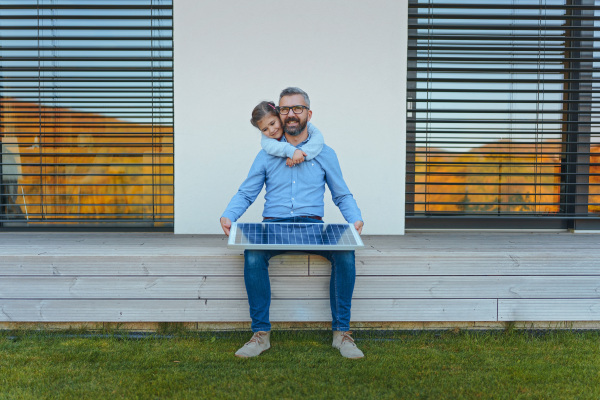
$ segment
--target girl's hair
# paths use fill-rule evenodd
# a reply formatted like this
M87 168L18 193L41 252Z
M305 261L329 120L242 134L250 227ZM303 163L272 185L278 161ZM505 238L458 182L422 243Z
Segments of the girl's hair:
M262 101L253 109L252 113L252 117L250 121L254 127L258 128L258 122L267 115L271 114L278 117L274 102Z

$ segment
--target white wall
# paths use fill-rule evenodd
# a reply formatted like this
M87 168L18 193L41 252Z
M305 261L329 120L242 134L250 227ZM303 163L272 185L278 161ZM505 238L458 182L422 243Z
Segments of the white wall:
M324 134L325 142L337 152L344 176L360 207L365 221L364 234L403 234L404 218L406 86L407 2L396 0L305 0L301 2L286 2L278 0L224 0L216 1L174 0L175 70L175 233L221 233L219 217L245 177L254 158L260 149L260 133L249 124L251 109L262 100L278 100L279 91L288 86L297 86L309 93L313 115L312 121ZM325 221L342 222L343 218L326 191ZM261 195L240 221L260 221L264 201Z

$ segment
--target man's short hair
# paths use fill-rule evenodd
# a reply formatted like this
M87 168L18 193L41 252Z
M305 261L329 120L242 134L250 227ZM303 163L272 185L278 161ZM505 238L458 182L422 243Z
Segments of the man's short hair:
M306 104L310 109L310 101L309 97L307 93L301 89L297 87L288 87L283 90L280 95L280 101L283 96L298 95L302 95L304 98Z

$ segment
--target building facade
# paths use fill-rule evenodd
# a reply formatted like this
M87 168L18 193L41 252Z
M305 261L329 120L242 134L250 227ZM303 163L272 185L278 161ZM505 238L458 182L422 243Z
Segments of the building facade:
M259 148L259 134L248 122L251 109L261 100L276 100L282 87L301 86L311 95L314 122L324 133L326 142L337 151L347 181L364 213L366 234L403 234L405 229L492 228L597 230L600 199L597 60L598 2L591 0L569 0L471 3L428 0L366 2L307 2L293 12L270 0L249 3L240 1L209 2L157 0L82 3L25 0L5 2L1 7L0 136L2 140L0 222L5 229L59 227L162 229L183 233L219 233L218 217L244 177ZM260 220L263 200L261 196L244 217L248 221ZM326 219L334 223L343 219L336 208L326 198Z
M312 120L338 155L345 178L363 213L367 247L357 253L357 285L353 306L354 322L437 321L496 323L511 321L600 321L597 236L537 232L522 243L502 234L480 237L472 233L404 234L406 230L441 229L600 231L600 142L598 111L598 0L460 1L430 0L332 1L308 0L297 4L272 0L202 2L190 0L125 0L114 1L6 0L0 6L0 138L2 145L0 197L1 250L0 267L0 322L248 322L241 253L226 249L218 218L244 178L260 147L260 133L249 124L251 110L261 100L276 100L283 87L300 86L311 95ZM320 322L328 320L328 263L313 255L284 255L272 263L274 320ZM261 195L242 220L260 221L263 201ZM342 221L342 216L326 196L325 221ZM72 233L81 229L95 231L82 238ZM60 234L32 233L53 228ZM129 231L167 231L156 235Z

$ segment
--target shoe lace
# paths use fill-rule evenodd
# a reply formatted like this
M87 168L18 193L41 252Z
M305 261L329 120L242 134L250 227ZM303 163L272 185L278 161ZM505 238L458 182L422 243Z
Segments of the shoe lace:
M350 331L346 331L348 332L342 332L341 336L342 336L341 344L342 344L347 341L348 342L350 342L350 344L355 346L354 340L350 335L353 333Z
M253 343L261 344L263 343L263 339L261 334L259 333L261 332L256 332L252 337L246 344L247 345L249 345Z

